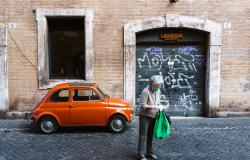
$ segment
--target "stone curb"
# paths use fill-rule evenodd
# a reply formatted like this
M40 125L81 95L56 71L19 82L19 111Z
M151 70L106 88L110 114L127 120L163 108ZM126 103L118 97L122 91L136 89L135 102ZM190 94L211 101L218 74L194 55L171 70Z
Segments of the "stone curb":
M216 117L221 118L236 117L250 117L250 112L217 112L216 115Z
M0 113L0 119L27 119L27 118L30 113L31 112L18 112L14 111L12 112L4 112Z
M0 119L27 119L27 116L31 113L27 111L25 112L21 112L13 111L11 112L1 112L0 115ZM222 118L239 117L250 117L250 112L217 112L215 118ZM195 118L193 117L184 117L187 118ZM138 116L135 116L135 118L138 118ZM206 118L205 116L204 118Z

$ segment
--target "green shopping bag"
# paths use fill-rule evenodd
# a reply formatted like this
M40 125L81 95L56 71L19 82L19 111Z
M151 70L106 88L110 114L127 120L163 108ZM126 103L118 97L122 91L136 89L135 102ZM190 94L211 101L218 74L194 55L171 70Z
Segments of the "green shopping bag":
M155 118L154 136L155 138L160 139L164 139L168 137L170 133L170 125L166 116L165 117L165 113L162 111L158 111L158 112Z

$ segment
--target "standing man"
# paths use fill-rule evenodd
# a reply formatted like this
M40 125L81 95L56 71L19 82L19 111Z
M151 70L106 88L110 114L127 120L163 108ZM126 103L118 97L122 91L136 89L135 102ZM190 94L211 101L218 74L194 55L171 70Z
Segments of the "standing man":
M139 129L138 150L138 157L136 157L140 160L147 160L147 158L154 159L152 160L157 160L157 156L154 154L152 145L153 139L153 133L155 122L155 117L158 110L158 106L160 105L160 99L161 93L160 89L161 85L163 82L162 77L158 75L155 75L150 78L150 84L142 91L140 100L139 117ZM145 147L146 145L146 156L144 151Z

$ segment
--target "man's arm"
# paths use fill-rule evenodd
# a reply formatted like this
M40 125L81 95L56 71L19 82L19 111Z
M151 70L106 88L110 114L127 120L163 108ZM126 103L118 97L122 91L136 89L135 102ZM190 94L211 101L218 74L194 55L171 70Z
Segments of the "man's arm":
M152 105L148 105L147 103L148 99L148 95L149 96L147 92L143 91L141 95L140 102L140 106L143 106L141 107L148 109L146 108L151 109L155 107Z

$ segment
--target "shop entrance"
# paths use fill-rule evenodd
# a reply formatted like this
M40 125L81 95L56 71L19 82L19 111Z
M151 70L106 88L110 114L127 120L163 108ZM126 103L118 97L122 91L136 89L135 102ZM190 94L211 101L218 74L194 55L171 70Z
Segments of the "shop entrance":
M203 116L205 112L205 99L206 77L206 53L208 34L205 32L187 29L183 29L163 28L165 29L149 30L136 34L136 105L138 105L140 100L140 95L142 91L149 83L149 78L153 75L161 75L164 81L161 90L162 95L161 98L161 103L167 107L167 112L172 116Z

